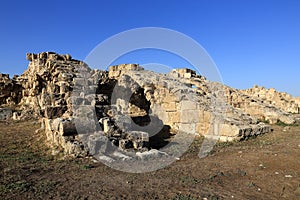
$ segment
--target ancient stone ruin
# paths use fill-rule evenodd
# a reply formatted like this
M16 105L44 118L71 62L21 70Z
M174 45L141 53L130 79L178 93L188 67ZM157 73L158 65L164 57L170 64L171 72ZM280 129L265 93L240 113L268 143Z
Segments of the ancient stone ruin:
M60 55L53 52L44 52L37 54L28 53L29 67L23 74L12 78L5 74L0 74L0 120L9 120L39 119L42 125L40 131L45 133L49 144L55 153L63 152L67 155L79 156L98 155L110 152L112 148L117 147L120 152L131 152L138 156L150 154L145 152L154 152L165 145L172 136L180 134L194 134L209 137L215 136L221 141L243 140L249 137L270 132L270 125L263 122L273 124L280 121L287 124L295 123L295 114L299 114L300 101L287 94L256 86L247 90L239 90L211 81L189 69L175 69L166 74L159 73L145 70L137 64L126 64L109 67L109 71L91 70L84 62L72 59L71 55ZM125 154L118 154L114 152L112 156L102 159L126 158Z

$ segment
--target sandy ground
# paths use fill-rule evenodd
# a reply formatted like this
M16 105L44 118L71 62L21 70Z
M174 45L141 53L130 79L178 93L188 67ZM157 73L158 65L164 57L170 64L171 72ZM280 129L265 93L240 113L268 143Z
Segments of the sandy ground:
M242 142L217 144L209 156L199 160L198 155L202 139L197 139L181 159L169 166L160 170L148 173L138 174L126 173L112 169L101 163L95 163L86 158L62 160L58 157L51 156L47 147L44 143L45 139L43 135L34 132L40 126L37 122L31 121L27 122L0 122L0 199L179 199L183 200L194 199L300 199L300 127L289 127L288 131L283 131L283 126L273 126L274 132Z

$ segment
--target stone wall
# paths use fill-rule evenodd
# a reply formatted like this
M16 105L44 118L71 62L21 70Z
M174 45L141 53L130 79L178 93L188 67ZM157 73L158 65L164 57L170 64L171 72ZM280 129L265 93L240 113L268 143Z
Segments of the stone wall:
M249 95L248 92L238 90L234 89L228 87L227 91L227 95L229 104L230 104L236 108L241 110L246 113L262 121L267 121L273 125L279 121L283 122L287 124L291 124L295 123L294 117L286 110L292 110L296 111L297 104L293 101L289 102L289 101L283 99L280 101L273 101L272 103L264 98L260 98L255 95L253 97L251 92ZM275 93L274 99L277 98Z
M130 94L134 94L139 88L143 88L146 98L151 104L151 114L156 116L163 121L164 125L169 125L174 132L178 132L182 131L186 133L205 135L217 134L211 129L215 128L212 125L217 122L218 124L218 132L220 140L225 141L230 141L268 132L270 131L269 125L259 124L257 120L246 115L227 104L226 100L219 102L221 97L213 98L207 94L213 94L211 90L213 84L208 82L205 78L198 76L191 70L183 69L173 70L170 77L153 72L142 70L126 70L126 74L119 73L119 77L115 76L113 77L118 80L119 87L130 89ZM130 109L130 105L126 105L126 96L124 101L120 106L120 112L127 113L125 109ZM123 66L119 66L118 71L122 71ZM129 93L119 91L120 94ZM214 111L213 104L217 104ZM221 87L219 84L214 86ZM124 99L124 96L119 97Z
M294 97L293 99L299 106L300 104L300 97Z
M48 143L56 153L63 152L68 155L83 156L96 152L100 149L107 151L111 146L116 146L123 151L128 149L141 152L151 149L152 132L158 132L167 130L172 134L185 133L203 135L207 137L216 136L222 141L241 140L252 136L270 132L270 126L260 122L268 120L271 124L280 121L287 123L295 123L295 118L288 112L299 113L299 102L287 94L256 87L248 90L242 91L231 88L221 84L208 81L204 77L189 69L174 69L168 74L161 74L145 70L137 64L126 64L109 67L109 71L92 70L82 61L75 60L69 55L61 55L51 52L45 52L38 54L26 54L27 58L30 62L28 68L21 76L10 79L8 75L0 74L0 103L2 107L14 106L11 113L1 115L5 119L12 116L16 119L36 118L41 120L42 126L41 130L47 135ZM88 138L79 133L88 133Z
M0 73L0 105L9 106L13 106L19 103L22 97L21 90L22 92L22 86L18 83L17 78L17 76L14 76L13 79L10 79L9 75Z
M254 87L246 90L241 90L242 93L252 97L252 99L256 100L269 105L272 105L286 112L299 114L300 110L300 106L299 101L297 102L290 94L276 91L274 88L267 89L263 87L260 87L255 85Z
M300 104L297 104L295 99L294 99L289 95L285 93L281 93L271 90L270 95L268 92L270 91L260 87L260 89L254 91L262 91L259 93L266 94L260 96L254 93L252 89L247 90L238 90L219 83L215 83L208 81L204 77L197 75L192 71L186 71L186 69L174 70L170 73L173 77L180 77L180 81L192 87L199 95L203 95L208 97L213 93L212 88L216 88L216 91L223 91L223 95L218 95L218 99L226 97L227 98L222 100L232 107L226 107L234 110L233 112L237 112L242 113L243 116L248 115L257 119L264 122L268 121L271 125L281 121L287 124L291 124L295 123L295 118L289 113L297 113ZM242 120L243 121L247 120L247 118L243 117ZM272 98L273 97L273 101L267 100ZM241 114L238 115L234 114L240 118ZM232 118L235 115L230 114ZM183 78L185 77L191 77L189 78Z

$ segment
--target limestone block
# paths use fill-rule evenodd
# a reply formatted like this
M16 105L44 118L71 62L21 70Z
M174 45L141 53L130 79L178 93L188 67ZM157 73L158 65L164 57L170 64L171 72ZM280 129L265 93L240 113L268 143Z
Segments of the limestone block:
M137 131L130 131L127 136L127 137L132 143L134 149L140 149L148 146L149 140L149 134L147 132Z
M93 133L100 130L100 128L99 124L94 117L82 117L78 118L74 118L74 124L75 122L77 132L82 135L87 134Z
M271 124L276 124L278 122L278 118L271 115L267 115L265 118L265 120L269 122Z
M179 106L181 110L196 110L197 108L197 103L193 101L189 101L185 100L180 102L180 106Z
M202 123L197 123L196 126L196 133L200 135L204 135L208 134L209 129L210 125L210 123L208 122L200 122Z
M220 124L219 129L219 135L222 136L237 137L239 134L240 128L235 125L225 124Z
M12 110L8 108L0 108L0 120L6 120L11 118L13 114L12 115Z
M181 117L180 112L175 111L177 112L169 112L167 113L168 117L168 122L171 123L177 123L181 122Z
M162 106L156 105L151 105L151 110L153 115L155 115L161 120L166 123L169 122L169 118L168 113L164 111L161 107Z
M93 119L94 119L95 115L94 116L95 112L95 108L94 106L86 105L81 105L77 106L73 108L74 116L75 116L81 119L82 118L84 120L89 118L90 120Z
M192 76L192 74L190 73L184 73L184 78L190 79Z
M149 141L149 134L147 132L137 131L131 131L127 133L127 138L131 140L139 140L147 142Z
M46 107L45 108L45 117L49 118L50 119L57 118L55 117L60 117L67 111L67 107L65 106L48 106Z
M17 112L13 112L13 118L12 116L13 120L20 120L20 117Z
M179 133L182 132L188 134L196 134L196 124L188 124L181 123L177 124L179 125Z
M52 122L53 120L47 118L43 118L42 122L44 127L45 127L45 131L48 132L52 132Z
M86 156L88 152L84 149L84 147L80 142L76 141L72 142L67 142L64 147L63 146L65 152L69 155L71 155L75 157L82 157Z
M60 130L60 125L63 120L64 119L58 118L51 120L50 124L51 122L51 131L55 132L59 132ZM60 134L63 135L63 134L64 133Z
M208 111L204 111L203 114L203 122L206 123L210 123L211 119L211 113Z
M171 94L168 92L163 95L163 93L155 93L154 96L155 99L162 99L160 100L164 103L175 102L179 102L179 100L176 96Z
M294 124L295 123L295 119L292 117L284 115L281 115L279 118L280 121L285 123L288 124Z
M98 121L103 125L103 129L104 133L108 133L111 128L111 122L109 118L107 117L103 118L102 118Z
M102 154L106 152L107 149L109 144L108 144L109 142L107 137L103 135L90 135L89 138L88 143L89 153L92 155Z
M182 110L181 113L181 121L179 122L184 123L196 123L200 122L199 115L199 111L197 110Z
M167 103L163 103L162 106L163 109L168 112L176 111L178 108L177 107L177 103L175 102L171 102Z
M76 77L78 78L74 78L73 82L74 81L75 86L79 87L80 86L86 86L87 84L87 82L85 78L84 78Z
M234 137L222 136L221 137L220 135L219 141L222 142L231 142L239 138Z

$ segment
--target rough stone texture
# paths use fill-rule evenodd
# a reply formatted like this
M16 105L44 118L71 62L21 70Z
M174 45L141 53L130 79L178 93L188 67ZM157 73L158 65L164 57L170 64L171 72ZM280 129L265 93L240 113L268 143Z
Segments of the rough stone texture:
M295 123L294 116L290 114L290 112L295 113L299 113L299 104L295 103L295 101L289 99L290 97L289 95L285 95L285 93L280 93L270 88L270 93L269 95L267 90L261 87L255 87L258 92L261 88L261 93L266 95L261 98L257 97L257 94L252 93L252 88L247 91L241 91L233 89L228 87L227 91L228 103L238 109L240 109L244 112L262 121L269 121L270 124L274 124L279 121L283 122L287 124L291 124ZM274 94L274 100L267 100L272 98L270 95Z
M21 96L22 87L17 81L17 76L14 76L13 79L10 79L8 74L4 74L0 73L0 105L5 106L12 106L19 103L21 99L22 95Z
M7 120L11 118L13 114L11 109L7 108L0 108L0 120Z
M61 55L51 52L44 52L39 54L27 54L26 58L30 61L28 68L22 75L10 79L8 75L0 74L0 105L9 109L0 109L0 119L12 118L16 120L31 118L40 118L42 123L42 129L46 134L50 146L58 152L62 151L66 154L76 156L97 155L102 158L110 158L103 154L111 151L111 147L116 146L122 151L129 151L144 152L151 149L150 145L153 132L157 133L165 129L174 134L186 133L203 135L207 137L212 137L218 134L219 140L226 141L239 140L271 131L269 125L260 122L267 121L274 123L281 121L288 124L293 124L297 118L289 113L299 113L299 100L285 93L281 93L274 90L256 86L248 90L237 90L218 83L211 82L189 69L174 69L168 74L161 74L145 70L137 64L126 64L109 67L109 71L92 70L82 61L75 60L69 55ZM127 155L114 151L109 161L117 159L129 159ZM144 155L149 155L146 153L140 153L135 156Z
M292 99L295 101L299 106L300 104L300 97L296 97ZM300 112L300 111L299 110L299 112Z
M122 94L126 93L135 94L140 88L144 88L144 95L146 99L150 104L151 114L156 116L163 121L164 124L170 126L174 132L182 131L187 133L204 135L208 136L212 134L212 125L217 118L219 125L218 132L221 141L228 141L246 138L251 136L265 133L270 131L269 125L259 124L255 118L251 117L240 110L235 108L227 103L226 97L221 102L222 94L216 94L215 91L223 90L226 92L227 87L221 85L216 83L211 83L203 77L197 75L192 70L180 69L171 71L171 77L153 72L142 70L134 70L126 71L124 77L121 73L119 77L114 76L118 81L117 87L124 88L117 93ZM130 104L119 104L119 112L124 112L130 114ZM220 95L214 97L212 95ZM124 98L124 95L119 97Z
M295 100L290 94L276 91L274 88L268 89L261 87L255 85L253 88L245 90L241 90L241 92L247 95L252 97L253 100L260 101L261 103L265 103L281 109L282 110L286 112L293 113L298 113L300 112L299 101Z

